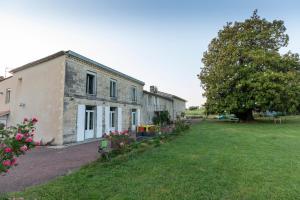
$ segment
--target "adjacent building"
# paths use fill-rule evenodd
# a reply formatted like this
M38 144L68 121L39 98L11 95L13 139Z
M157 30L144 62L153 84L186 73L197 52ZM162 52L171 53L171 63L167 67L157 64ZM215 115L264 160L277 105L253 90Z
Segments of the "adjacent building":
M79 142L101 137L105 133L109 133L114 131L133 130L139 125L152 123L152 117L160 111L168 110L172 120L181 115L185 108L185 100L174 95L160 92L153 86L149 92L144 90L144 82L108 67L76 53L72 51L61 51L54 54L30 63L12 70L13 76L0 79L0 122L8 126L14 125L21 122L24 117L36 117L40 120L37 126L37 139L41 139L45 142L50 141L57 145Z

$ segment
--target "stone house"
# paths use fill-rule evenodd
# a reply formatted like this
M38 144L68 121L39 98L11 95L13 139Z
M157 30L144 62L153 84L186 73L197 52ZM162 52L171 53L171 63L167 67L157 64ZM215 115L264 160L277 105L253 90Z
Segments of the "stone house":
M108 67L76 53L72 51L61 51L54 54L14 69L10 72L14 75L4 79L0 79L0 121L8 126L20 123L24 117L37 117L39 120L36 137L46 142L53 140L56 145L79 142L101 137L105 133L116 131L121 131L130 129L135 130L136 126L142 124L151 123L150 119L151 115L157 111L167 109L173 118L185 109L185 100L172 95L165 96L160 92L148 92L143 90L145 83L139 80ZM159 103L153 104L148 101L153 97L158 99ZM149 104L144 104L146 100Z
M142 120L145 124L149 124L153 122L152 121L153 117L159 114L159 112L164 111L168 111L168 112L170 116L170 120L173 121L182 116L182 114L185 110L186 105L185 107L186 100L183 99L174 95L158 91L158 89L154 86L150 86L150 91L143 91L142 106Z

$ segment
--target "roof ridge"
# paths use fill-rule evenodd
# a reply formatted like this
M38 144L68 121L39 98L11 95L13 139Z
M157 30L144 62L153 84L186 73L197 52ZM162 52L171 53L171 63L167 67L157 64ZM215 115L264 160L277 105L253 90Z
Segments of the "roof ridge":
M124 73L118 71L114 69L104 65L80 54L75 52L71 50L66 50L68 51L61 50L63 51L60 51L50 55L34 61L13 69L9 72L11 73L15 73L22 70L32 67L41 63L46 62L53 59L58 57L64 55L72 56L85 61L86 62L93 64L105 70L120 76L127 79L131 80L140 84L145 85L145 83Z

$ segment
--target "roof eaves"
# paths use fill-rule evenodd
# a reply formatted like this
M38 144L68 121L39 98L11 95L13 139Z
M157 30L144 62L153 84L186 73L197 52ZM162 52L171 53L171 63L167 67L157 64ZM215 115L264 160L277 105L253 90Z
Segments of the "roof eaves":
M173 95L173 98L175 98L185 102L186 102L188 101L184 99L177 96Z
M165 96L162 95L158 93L154 93L144 90L143 91L143 92L148 94L160 97L168 100L173 101L173 99L169 97Z
M58 52L43 58L37 60L26 64L24 65L11 70L10 73L15 73L22 70L29 68L36 65L50 60L56 58L60 56L65 55L65 51L60 51Z

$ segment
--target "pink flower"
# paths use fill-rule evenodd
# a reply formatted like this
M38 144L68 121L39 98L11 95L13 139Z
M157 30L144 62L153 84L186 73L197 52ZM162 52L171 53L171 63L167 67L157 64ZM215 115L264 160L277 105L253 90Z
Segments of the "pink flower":
M11 161L9 160L4 160L6 161L3 161L2 165L3 163L3 166L11 166Z
M23 122L28 122L28 118L24 118Z
M25 141L25 142L30 143L34 140L30 137L28 137Z
M25 137L29 137L31 135L29 133L25 133L24 135Z
M11 153L12 151L12 149L8 147L7 146L4 150L5 153Z
M28 150L28 147L26 145L22 145L24 146L20 147L20 150L24 152Z
M22 140L23 136L23 134L19 133L17 133L15 137L16 140L18 141Z

